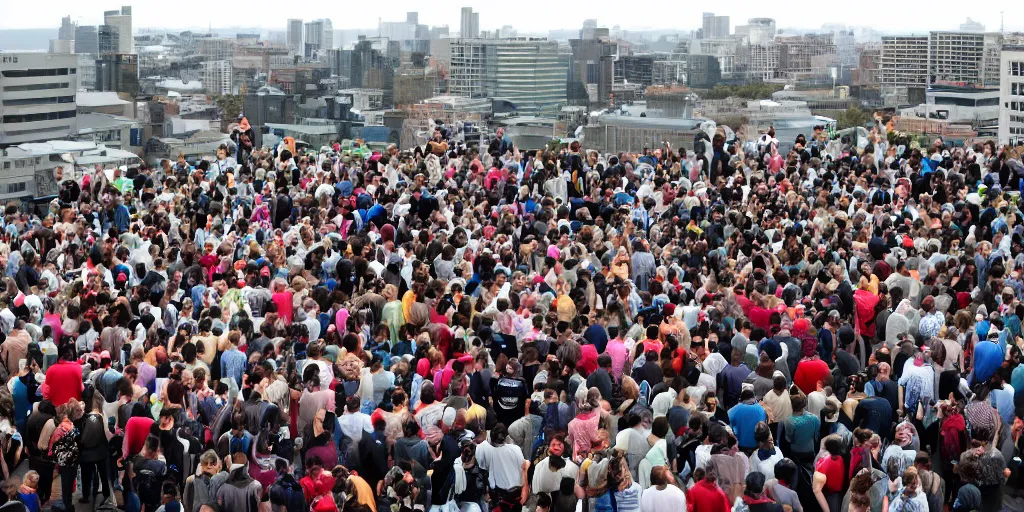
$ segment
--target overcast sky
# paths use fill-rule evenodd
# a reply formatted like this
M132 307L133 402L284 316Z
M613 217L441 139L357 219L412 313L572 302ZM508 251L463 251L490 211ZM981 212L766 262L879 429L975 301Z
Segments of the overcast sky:
M1020 14L1019 3L1008 0L987 0L973 5L985 8L971 11L962 1L901 2L863 3L813 1L794 2L739 0L695 4L662 0L590 0L586 1L508 0L482 3L463 0L436 0L429 2L410 0L391 0L380 2L324 0L277 1L257 0L234 2L203 0L146 1L133 4L134 28L241 27L257 26L271 30L284 30L286 18L331 18L335 30L377 27L377 21L403 21L406 11L419 10L420 23L431 25L448 25L454 33L459 27L460 6L473 4L480 13L480 30L492 30L508 24L525 33L543 33L553 29L578 28L586 18L596 18L600 27L619 25L624 29L666 29L691 30L700 26L702 10L731 16L732 28L752 17L774 17L779 28L816 28L825 23L844 23L848 25L871 27L885 32L923 33L929 30L955 30L968 16L986 25L986 30L999 31L1001 10L1006 10L1006 30L1024 30L1024 15ZM4 15L0 17L0 28L58 28L62 16L69 15L82 25L101 24L103 10L119 8L118 1L74 0L43 0L32 2L17 0L0 0Z

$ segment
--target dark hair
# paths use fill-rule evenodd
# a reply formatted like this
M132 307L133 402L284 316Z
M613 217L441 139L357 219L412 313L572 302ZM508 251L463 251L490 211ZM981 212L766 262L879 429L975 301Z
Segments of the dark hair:
M788 485L793 483L797 470L796 464L790 458L784 458L776 463L774 467L774 472L776 479Z

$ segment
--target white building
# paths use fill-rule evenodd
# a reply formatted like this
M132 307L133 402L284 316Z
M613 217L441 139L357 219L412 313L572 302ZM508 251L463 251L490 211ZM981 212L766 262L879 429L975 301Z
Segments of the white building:
M1003 46L1001 51L998 138L999 144L1015 144L1019 142L1024 142L1024 46Z
M449 91L452 95L473 98L490 98L506 100L516 106L520 113L535 113L541 111L557 112L566 102L566 78L569 68L568 55L559 54L558 42L541 38L515 38L511 39L450 39Z
M848 68L856 67L858 63L858 54L856 48L856 41L854 32L851 30L838 30L833 32L833 36L840 66Z
M464 7L461 9L460 30L460 38L466 39L479 37L480 33L479 22L479 13L473 11L472 7Z
M203 63L203 67L202 82L208 94L217 95L225 95L232 94L232 68L231 61L225 60L220 60L216 61L208 61Z
M702 37L708 39L723 38L727 37L731 34L730 27L730 16L717 16L709 12L704 12L702 18Z
M74 54L20 53L0 52L0 147L29 142L65 138L75 130L77 78L77 58Z
M772 18L750 18L747 27L748 32L749 44L754 45L767 45L774 40L776 33L776 21Z
M104 24L116 28L118 36L118 48L117 53L128 54L134 54L134 41L131 10L131 6L124 6L119 10L104 11Z
M696 55L711 55L716 57L719 63L722 79L730 79L735 78L737 54L739 47L739 40L731 38L726 37L722 38L706 38L693 41L691 46L690 53Z

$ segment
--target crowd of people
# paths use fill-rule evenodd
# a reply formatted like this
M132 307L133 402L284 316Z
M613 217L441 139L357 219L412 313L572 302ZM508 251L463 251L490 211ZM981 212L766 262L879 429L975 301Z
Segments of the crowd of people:
M9 204L4 211L0 263L5 273L0 295L0 501L21 501L27 509L121 508L129 512L414 512L727 512L994 512L1021 507L1024 394L1021 320L1024 316L1024 217L1017 205L1024 182L1020 147L889 144L885 120L878 117L865 141L831 137L822 126L781 146L773 131L731 141L722 130L696 136L692 148L656 147L637 153L601 154L580 144L523 151L499 131L489 146L468 147L438 123L428 143L409 149L298 148L292 138L262 149L244 118L215 156L110 170L78 167L58 170L59 195L40 216Z

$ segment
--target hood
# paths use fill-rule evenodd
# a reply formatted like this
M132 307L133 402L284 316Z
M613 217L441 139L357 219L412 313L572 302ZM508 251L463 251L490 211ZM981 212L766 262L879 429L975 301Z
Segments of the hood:
M245 465L232 469L225 483L240 488L244 488L254 481L247 470L247 468Z

